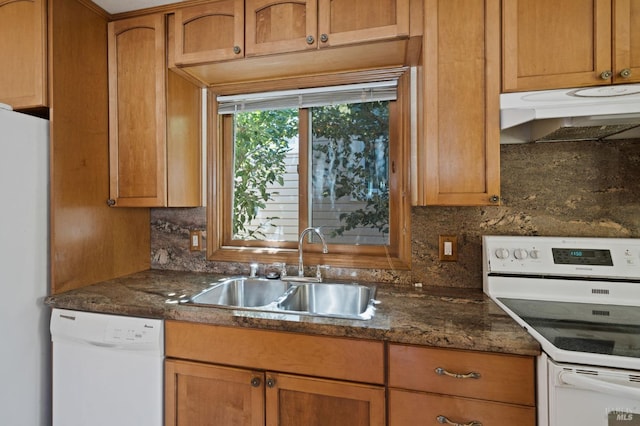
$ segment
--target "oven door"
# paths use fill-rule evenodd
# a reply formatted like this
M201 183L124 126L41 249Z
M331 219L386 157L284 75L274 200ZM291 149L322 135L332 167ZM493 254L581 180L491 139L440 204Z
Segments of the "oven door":
M549 359L548 363L549 409L549 426L579 425L584 426L640 426L640 372L588 366L557 363Z

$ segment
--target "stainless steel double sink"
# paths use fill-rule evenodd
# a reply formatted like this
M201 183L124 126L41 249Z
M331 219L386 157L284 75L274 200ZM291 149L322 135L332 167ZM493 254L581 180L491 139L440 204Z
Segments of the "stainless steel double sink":
M371 319L375 312L375 305L379 303L375 298L376 287L367 285L335 283L302 283L283 280L274 280L263 278L239 277L233 277L224 279L183 302L187 304L273 312L332 317L337 318L366 320Z

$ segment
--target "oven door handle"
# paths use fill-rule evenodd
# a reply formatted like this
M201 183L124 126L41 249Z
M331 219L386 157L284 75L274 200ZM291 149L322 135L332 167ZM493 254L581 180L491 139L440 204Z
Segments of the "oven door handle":
M560 382L570 385L580 389L598 392L621 397L626 398L640 399L640 388L639 388L617 384L594 378L568 371L562 371L559 375Z

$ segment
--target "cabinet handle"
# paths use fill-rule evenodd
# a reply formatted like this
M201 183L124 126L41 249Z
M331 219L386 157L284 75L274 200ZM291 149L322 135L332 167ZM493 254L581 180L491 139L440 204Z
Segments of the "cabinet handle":
M315 38L311 35L308 35L306 38L306 40L307 44L311 45L315 42Z
M446 416L445 416L440 415L436 417L436 419L440 424L446 424L454 426L482 426L482 422L473 421L466 423L458 423L450 421Z
M261 383L261 379L258 377L253 377L251 380L251 386L254 387L260 387Z
M240 54L242 50L239 46L238 47L237 45L233 47L233 52L236 54Z
M620 77L624 78L628 78L630 77L632 73L631 69L627 68L625 69L624 69L619 73Z
M115 206L116 202L114 199L109 199L107 200L107 204L110 208L111 207Z
M481 377L480 373L474 372L470 372L465 374L453 373L450 372L440 367L439 367L435 369L436 374L443 376L446 376L459 379L478 379Z
M607 71L603 71L600 75L600 78L603 80L609 80L612 76L613 74L611 70L605 70Z
M492 195L489 200L490 200L491 203L498 203L500 201L500 197L497 195Z
M266 380L266 383L267 387L271 388L275 387L276 381L274 378L270 377Z
M329 37L328 36L328 35L323 33L322 35L321 33L320 40L322 43L326 43L327 42Z

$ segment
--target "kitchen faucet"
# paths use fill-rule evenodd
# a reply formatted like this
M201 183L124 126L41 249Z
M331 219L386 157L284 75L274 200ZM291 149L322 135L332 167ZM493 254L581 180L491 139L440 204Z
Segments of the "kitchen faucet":
M318 235L323 245L322 252L326 254L328 250L325 238L319 227L315 228L313 227L309 227L305 229L300 233L298 245L298 255L299 259L298 270L298 277L288 277L289 280L298 281L321 281L321 277L304 277L303 250L303 245L305 237L308 233L313 232Z

